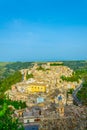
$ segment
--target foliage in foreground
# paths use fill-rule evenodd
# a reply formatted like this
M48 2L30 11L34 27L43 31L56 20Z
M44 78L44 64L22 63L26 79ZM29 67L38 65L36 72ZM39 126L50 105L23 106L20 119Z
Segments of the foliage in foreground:
M8 106L11 105L16 109L21 109L26 108L26 103L21 101L13 101L7 98L4 97L0 99L0 105L3 105L5 102Z
M3 105L4 101L7 105L12 105L13 106L17 109L21 108L25 108L26 106L25 102L19 101L11 101L10 99L6 99L4 95L5 92L9 89L11 89L11 85L16 84L16 83L21 81L22 80L22 76L20 72L18 71L16 72L11 76L8 77L1 81L0 82L0 105Z
M8 106L4 103L3 107L0 108L0 130L24 130L24 128L17 118L16 118L12 116L13 114L13 110L10 110L10 108L8 108Z

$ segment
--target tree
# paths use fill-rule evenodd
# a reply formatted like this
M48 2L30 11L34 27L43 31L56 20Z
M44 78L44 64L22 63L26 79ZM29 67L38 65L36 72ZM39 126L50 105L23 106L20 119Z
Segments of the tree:
M20 72L18 71L13 74L14 75L9 76L0 82L0 98L4 93L4 92L11 88L12 85L17 83L21 81L22 80L22 76Z
M24 128L20 122L19 121L17 117L16 119L13 115L13 110L10 110L10 109L6 104L5 102L2 108L0 108L0 130L24 130Z
M34 78L33 74L28 74L27 72L26 79L28 80L30 78Z

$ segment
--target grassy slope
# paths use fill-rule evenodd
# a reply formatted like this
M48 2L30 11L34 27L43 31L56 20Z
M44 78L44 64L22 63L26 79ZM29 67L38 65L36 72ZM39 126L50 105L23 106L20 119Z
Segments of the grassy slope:
M29 68L33 66L32 62L0 62L0 79L3 78L5 78L12 74L14 74L14 72L20 70L20 69Z

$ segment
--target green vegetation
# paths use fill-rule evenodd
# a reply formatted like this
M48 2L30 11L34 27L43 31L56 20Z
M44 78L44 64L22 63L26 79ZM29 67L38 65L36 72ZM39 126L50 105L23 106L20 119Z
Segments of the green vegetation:
M8 64L11 64L7 62L0 62L0 79L4 78L7 74L8 76L8 72L5 66ZM5 72L6 72L6 73L5 74ZM11 71L11 73L12 73L12 72Z
M27 72L26 79L28 80L30 78L34 78L33 74L28 74Z
M67 77L63 75L61 77L62 80L65 81L70 82L68 81L72 82L77 81L78 83L79 79L83 79L87 74L87 70L83 69L81 70L77 70L71 75L73 76Z
M67 94L72 94L74 90L73 88L72 88L68 90Z
M36 69L39 71L40 70L45 71L45 69L41 66L40 66Z
M64 64L60 62L61 63L51 63L50 66L59 66L64 65Z
M15 72L20 70L21 69L29 68L33 66L33 63L31 62L0 62L0 79L2 79L6 78L11 75L15 73Z
M0 98L0 105L4 105L4 103L8 105L8 106L11 105L16 109L21 109L26 108L26 103L21 101L13 101L9 99L4 97L5 98Z
M46 69L41 66L40 65L37 69L39 72L39 70L46 71L51 69Z
M75 71L75 74L79 76L80 80L81 79L85 78L87 74L87 70L83 68L84 69L79 70L81 69Z
M21 101L11 101L10 99L6 98L5 98L4 94L9 88L10 90L12 85L17 83L21 81L22 80L22 76L20 72L18 70L25 68L29 68L27 67L32 66L32 63L24 63L18 62L16 63L0 63L0 130L24 130L23 126L21 124L18 119L13 117L12 114L13 116L13 111L10 110L8 106L11 105L16 109L23 108L27 107L26 106L26 103Z
M38 67L39 66L44 65L48 62L37 62Z
M4 94L4 92L11 88L11 85L16 84L16 83L21 81L22 80L22 76L20 72L18 71L13 74L14 75L9 76L6 78L0 81L0 96Z
M10 105L14 106L15 109L23 108L27 107L26 106L25 102L17 101L11 101L10 99L6 98L5 98L4 94L7 90L11 88L11 85L16 84L16 83L21 81L22 77L21 73L18 71L16 72L12 75L7 77L7 78L0 80L0 130L24 130L23 126L21 124L17 118L12 117L13 111L12 111L7 107Z
M24 130L23 126L22 125L17 118L13 117L12 116L13 112L14 111L9 108L8 107L5 102L4 104L1 108L0 106L0 130Z
M4 95L4 94L9 88L10 90L12 85L17 83L21 81L22 77L21 73L18 71L13 74L13 75L6 78L1 81L0 82L0 105L3 105L4 101L7 105L12 105L17 109L19 109L19 106L21 108L25 108L26 106L25 102L18 101L20 102L16 101L11 101L10 99L6 99Z
M67 66L75 71L78 70L84 70L82 69L87 70L87 61L63 61L64 66Z
M8 62L0 62L0 67L3 67L7 65L8 64L10 63Z
M81 90L78 91L77 96L82 102L83 104L87 106L87 80L87 76L83 78L86 80L84 80L83 84L83 88L82 86ZM86 78L86 79L85 79L85 78Z
M1 99L5 98L4 97L4 92L11 88L11 84L12 85L16 83L21 81L22 77L22 76L18 70L26 68L29 68L33 66L35 64L31 62L16 62L12 63L4 62L0 62L0 100ZM51 63L51 66L57 66L62 65L67 66L72 69L74 70L74 72L72 76L70 77L61 76L62 81L63 80L70 81L72 81L70 82L77 81L78 83L79 79L84 79L85 82L84 83L86 84L87 74L87 61L63 61L63 63L61 63L61 64L57 62ZM86 103L87 101L87 96L86 98L87 88L86 90L87 86L86 88L87 85L84 85L83 85L82 89L79 91L77 95L79 99L83 100L82 101ZM47 63L45 62L38 62L39 68L38 66L37 70L40 70L45 71L50 69L41 68L43 67L40 65L45 64ZM32 78L33 78L33 75L31 74L29 75L27 75L27 79ZM1 104L1 100L0 101Z
M72 82L76 81L79 82L80 76L75 73L71 76L69 77L67 77L63 75L60 77L63 81Z
M5 102L3 105L3 108L0 108L0 117L2 117L5 113L7 109L7 104Z
M85 82L83 82L83 88L82 86L81 90L78 91L77 96L79 99L80 100L81 100L84 105L87 105L87 61L64 61L64 63L63 61L64 65L69 67L74 70L74 72L72 76L71 77L67 77L63 76L60 78L63 80L74 82L72 81L79 81L77 80L81 79Z
M32 63L33 62L13 62L15 63L8 64L5 66L6 68L11 69L17 71L21 70L19 69L24 69L29 68L33 66Z

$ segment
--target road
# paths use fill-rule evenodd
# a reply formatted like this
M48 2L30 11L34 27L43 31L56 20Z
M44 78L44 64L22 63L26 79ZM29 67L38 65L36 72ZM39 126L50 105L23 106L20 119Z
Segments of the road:
M83 81L74 91L72 95L74 100L77 105L82 105L82 102L78 99L76 95L77 95L78 91L82 88L83 84L82 86Z

